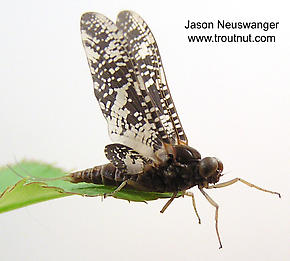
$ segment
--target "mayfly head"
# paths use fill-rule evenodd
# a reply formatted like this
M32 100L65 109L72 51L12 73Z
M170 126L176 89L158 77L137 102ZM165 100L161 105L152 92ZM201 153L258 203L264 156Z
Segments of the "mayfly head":
M208 183L217 183L222 175L223 168L223 164L222 163L218 158L214 157L206 157L202 159L201 160L199 166L199 172L200 176L206 179Z

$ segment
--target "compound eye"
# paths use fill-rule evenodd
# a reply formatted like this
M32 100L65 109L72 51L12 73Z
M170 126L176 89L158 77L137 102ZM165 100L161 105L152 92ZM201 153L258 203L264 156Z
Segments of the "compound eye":
M218 172L221 173L222 173L223 169L223 164L219 159L215 158L217 160L218 164Z
M222 163L217 159L213 157L205 157L200 161L199 172L201 176L207 178L211 176L212 176L218 172L222 171L223 167Z

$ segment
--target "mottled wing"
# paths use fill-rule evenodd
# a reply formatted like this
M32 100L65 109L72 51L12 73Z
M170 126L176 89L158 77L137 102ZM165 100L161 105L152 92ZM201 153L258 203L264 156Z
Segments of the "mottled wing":
M128 40L128 44L126 47L129 54L136 64L134 65L137 67L144 82L147 90L151 98L157 109L157 112L162 124L166 131L171 144L188 143L187 138L184 132L170 93L167 83L159 51L154 36L146 23L139 15L132 11L122 11L118 16L117 23L117 27L122 30L124 35Z
M127 146L120 144L110 144L105 147L105 154L106 156L114 166L124 173L129 174L138 174L143 173L144 169L144 167L148 164L152 163L152 161L145 157L144 157L134 150Z
M94 90L104 116L108 123L109 135L113 141L128 146L143 155L150 158L154 159L156 150L163 150L163 145L162 141L166 138L166 133L157 114L155 106L147 92L142 78L135 71L134 64L131 60L125 47L127 45L127 40L122 33L113 22L101 14L95 13L85 13L81 19L81 31L83 44L87 57L94 84Z

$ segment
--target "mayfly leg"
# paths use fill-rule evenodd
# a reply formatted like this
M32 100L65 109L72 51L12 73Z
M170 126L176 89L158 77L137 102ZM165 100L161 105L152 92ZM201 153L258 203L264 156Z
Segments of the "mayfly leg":
M194 196L193 192L186 191L185 190L184 195L188 196L192 198L192 202L195 213L198 219L198 223L201 224L201 220L197 210Z
M104 194L104 198L106 198L108 196L114 196L114 194L116 194L118 192L128 184L128 180L126 180L122 182L114 191L110 193L106 193Z
M219 248L221 249L222 247L221 241L218 229L218 211L219 207L217 203L204 191L202 187L199 187L199 189L201 192L212 206L214 206L216 210L215 213L215 223L216 231L218 239L220 246Z
M113 196L117 193L121 191L126 185L128 185L135 189L142 191L146 191L146 188L134 181L129 179L128 179L124 181L123 181L114 191L110 193L106 193L103 195L105 199L108 196Z
M240 178L235 178L231 180L229 180L229 181L217 184L206 187L208 189L216 188L220 188L224 187L229 186L239 181L246 185L250 187L252 187L258 190L269 193L278 195L280 199L281 197L280 193L272 191L265 189L264 189L249 182Z
M175 198L177 194L177 192L174 192L172 196L167 202L161 210L160 213L164 213L165 211Z

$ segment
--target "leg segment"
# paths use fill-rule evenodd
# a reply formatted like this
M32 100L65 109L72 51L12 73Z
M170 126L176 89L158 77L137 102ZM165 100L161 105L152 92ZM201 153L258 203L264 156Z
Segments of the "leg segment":
M108 197L109 196L114 196L114 194L118 192L127 185L128 181L129 180L126 180L122 182L114 191L110 193L106 193L104 194L104 198Z
M240 178L236 178L231 180L230 180L226 182L220 183L215 185L211 185L205 188L209 189L216 188L220 188L228 186L233 184L239 181L248 186L260 190L264 192L266 192L278 195L280 199L281 197L280 193L264 189L253 184L248 182L247 181Z
M204 191L202 187L199 187L199 189L201 192L212 206L214 206L216 210L215 213L215 223L216 231L218 239L220 246L219 248L222 248L221 240L219 235L218 226L218 211L219 207L217 203Z
M126 185L131 186L131 188L134 188L138 190L145 191L146 191L146 188L140 185L136 182L132 180L128 179L128 180L123 181L114 191L110 193L106 193L104 194L104 198L106 198L108 196L115 196L113 195L123 189Z
M184 194L184 195L188 196L192 198L192 202L195 213L198 219L198 223L201 224L201 220L197 211L195 200L194 195L192 192L185 191Z
M167 208L172 202L176 196L177 194L177 192L174 192L172 196L167 202L161 210L160 213L164 213L164 212Z

